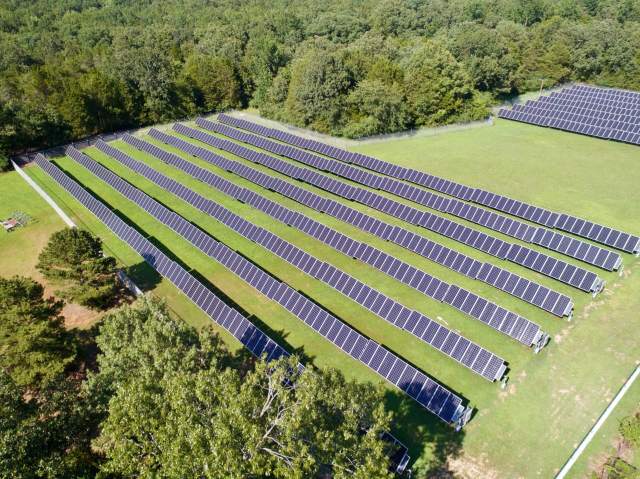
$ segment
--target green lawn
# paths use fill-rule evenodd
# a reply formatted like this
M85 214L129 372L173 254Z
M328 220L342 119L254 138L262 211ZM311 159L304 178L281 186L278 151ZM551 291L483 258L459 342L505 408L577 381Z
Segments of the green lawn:
M494 477L552 477L626 378L638 358L639 261L626 254L623 276L593 269L607 280L608 289L594 301L590 296L505 261L501 266L572 296L576 303L576 319L569 324L491 287L465 277L335 219L319 213L187 155L182 156L226 178L403 259L444 280L463 286L535 321L553 336L552 342L539 356L503 335L449 307L436 302L376 270L343 255L316 240L265 215L118 141L112 144L201 193L402 302L438 320L507 359L510 367L510 385L504 392L404 332L397 329L351 301L123 167L91 147L86 153L215 237L318 302L363 333L387 346L468 399L478 412L462 433L455 433L396 391L389 389L389 404L396 412L397 434L409 444L419 472L425 459L459 456L449 467L464 476L473 477L476 466ZM635 147L499 120L495 126L359 146L356 150L473 185L639 233L640 220L632 209L640 199L638 191L640 151ZM188 267L194 269L291 350L299 349L315 364L339 367L347 376L362 381L378 381L378 377L328 343L285 310L256 292L68 158L59 158L56 163ZM78 223L103 237L107 250L128 267L135 280L154 286L154 294L163 296L178 315L197 327L211 322L167 282L158 280L131 249L112 235L86 210L36 168L27 170ZM494 258L423 229L411 228L432 239L482 260L496 262ZM603 435L617 426L609 421L591 450L592 455L611 442ZM351 202L353 207L398 225L403 222ZM624 403L631 405L640 399L640 392L636 386ZM578 463L574 477L582 477L589 462ZM233 348L239 344L222 334ZM8 245L0 243L2 253Z
M33 219L26 227L18 228L9 233L2 228L0 232L0 275L7 277L19 274L24 275L39 276L35 268L39 252L43 248L52 232L64 228L65 224L49 205L21 178L16 171L0 174L0 219L4 220L17 210L29 215ZM28 170L35 169L31 166Z

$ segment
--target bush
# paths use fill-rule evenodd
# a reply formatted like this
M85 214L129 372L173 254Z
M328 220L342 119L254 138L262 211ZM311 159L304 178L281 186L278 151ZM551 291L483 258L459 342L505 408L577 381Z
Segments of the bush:
M12 167L10 162L8 158L4 154L0 152L0 172L4 172L10 170Z

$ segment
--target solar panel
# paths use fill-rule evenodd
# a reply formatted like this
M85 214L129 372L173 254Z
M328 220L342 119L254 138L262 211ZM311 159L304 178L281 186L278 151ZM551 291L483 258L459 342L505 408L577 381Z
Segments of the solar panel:
M481 189L474 188L416 170L402 167L359 153L354 153L316 141L303 138L280 130L264 127L248 121L235 118L222 114L217 119L223 123L268 137L302 148L317 152L335 159L356 165L429 188L466 201L471 201L548 227L570 232L608 246L632 253L640 253L640 237L627 234L628 240L624 243L616 242L614 238L610 239L605 235L599 235L600 228L611 229L600 225L591 233L587 230L583 234L561 228L556 223L560 214ZM510 119L521 119L514 116L514 110L501 109L499 116ZM614 230L618 234L613 237L617 238L623 232ZM542 97L540 101L544 101L546 97ZM640 135L640 130L634 132Z
M216 175L210 171L196 166L189 162L180 158L169 158L152 149L158 158L163 157L168 164L190 174L196 179L245 203L253 206L268 214L273 218L284 222L284 218L288 218L287 224L303 231L307 230L311 236L339 250L339 245L334 238L339 238L344 246L341 250L354 251L353 256L410 286L415 287L409 280L417 274L405 279L406 272L411 266L377 249L354 240L304 215L292 211L245 188L240 187ZM510 336L528 346L533 346L538 349L546 344L548 337L538 326L522 317L527 324L527 329ZM98 141L96 147L127 165L135 165L135 161L108 145ZM491 326L493 311L489 314L487 310L471 311L464 308L460 305L451 305L466 314ZM340 284L331 284L337 289L347 295L357 282L353 278L340 278ZM312 275L318 266L316 258L307 258L302 269ZM437 281L448 288L452 286L420 271L422 282L430 283ZM134 138L130 143L141 149L149 149L150 144ZM435 291L415 288L433 298ZM185 196L193 195L189 201L197 202L197 195L186 191ZM496 306L495 309L504 309Z
M506 256L506 251L515 245L485 235L491 241L485 241L478 245L468 240L473 233L472 229L458 224L445 218L426 212L415 211L418 215L413 224L417 225L438 233L502 259ZM398 207L411 208L369 191L368 196L375 199L369 202L360 200L353 194L346 195L337 187L343 182L331 179L317 172L310 170L304 170L306 175L304 180L308 183L347 199L354 199L370 207L393 216L403 219L397 212ZM236 154L247 159L251 155L262 164L293 178L301 175L292 174L292 170L301 168L265 154L260 154L256 157L256 151L235 145ZM174 130L212 146L230 151L231 146L227 142L207 133L181 125L175 125ZM535 271L540 272L557 280L586 291L599 291L599 289L584 289L583 285L587 284L591 287L601 287L604 283L596 274L583 269L585 276L589 279L578 285L565 280L564 276L547 273L530 265L519 263L524 266ZM220 124L213 124L212 129L216 132L243 141L247 141L251 143L250 134L235 130ZM354 192L360 188L348 185Z
M377 235L384 239L391 239L383 232L392 230L391 226L379 220L361 213L333 200L319 196L305 189L298 187L278 178L272 177L240 163L217 155L210 151L154 129L149 132L152 137L178 148L194 156L198 157L223 169L232 172L257 184L282 194L319 211L331 212L331 215L346 221L355 226ZM414 252L434 261L445 264L436 257L429 254L435 247L442 249L443 247L420 235L404 230L404 242L398 244ZM560 317L571 314L573 304L569 298L545 287L541 287L553 297L558 298L556 302L549 301L536 303L531 303ZM482 263L456 252L457 257L465 257L460 263L457 271L472 278L487 282L484 278L478 276ZM132 137L125 135L123 139L133 145L158 157L167 153L157 147ZM499 289L505 290L503 282L496 281L489 283ZM229 149L237 149L242 147L226 140L220 140L227 143ZM182 130L182 124L175 127ZM176 156L177 162L181 159ZM453 264L446 266L451 268Z
M288 352L278 345L237 311L227 305L178 264L170 259L136 230L129 226L114 213L65 174L57 167L38 154L34 160L44 171L100 220L117 236L128 244L137 252L160 274L166 277L210 317L215 322L224 327L246 346L246 332L250 331L252 336L260 339L261 350L251 351L258 355L268 348L271 358L288 355ZM232 318L236 326L234 330L229 329L221 322L221 318ZM209 313L215 309L218 313L215 317ZM242 329L243 334L235 334Z
M184 237L186 231L193 231L205 236L210 245L208 249L200 248L204 251L215 251L214 245L218 242L207 236L182 217L171 212L163 206L90 158L71 147L67 151L70 156L137 205L149 211L151 215ZM225 209L211 200L201 197L198 204L192 199L196 194L185 194L188 190L174 180L131 158L99 140L98 145L101 150L107 151L128 167L194 206L208 214L212 208ZM259 232L263 230L227 210L230 218L223 223L269 250L275 253L295 266L299 265L303 256L309 257L310 255L289 243L284 252L275 249L273 241L259 241ZM239 260L234 266L228 267L238 275L249 282L258 268L232 251L231 256ZM292 289L290 296L279 300L281 305L290 310L298 303L289 302L295 298L301 301L308 301ZM381 314L365 301L366 297L349 297L394 325L393 320ZM490 372L499 376L482 376L491 381L499 380L507 368L502 359L504 367ZM173 222L164 220L158 211L162 211L173 216ZM423 341L433 347L433 338L419 337ZM482 371L475 369L470 365L457 361L481 375ZM434 322L425 316L420 315L422 322ZM215 252L208 255L217 260L218 256ZM493 353L487 353L493 358Z
M240 137L251 144L312 166L338 175L369 187L389 192L427 207L456 216L488 228L527 242L532 242L534 237L549 230L535 227L481 208L463 201L449 199L426 191L418 187L393 178L382 177L345 163L320 157L292 147L283 145L251 135L235 133L236 140ZM621 259L619 254L604 250L607 256L599 255L601 248L567 237L573 242L573 247L560 249L553 247L553 243L536 243L542 246L608 270L621 266ZM215 123L199 117L196 121L198 126L214 131L220 131ZM595 250L595 254L587 254L577 248L583 244L591 250ZM399 203L395 203L390 207L394 208L393 216L398 216ZM417 210L406 209L404 214L415 211L414 218ZM225 130L226 134L231 130Z
M253 353L258 356L268 352L267 359L274 359L289 354L239 313L228 306L179 265L171 260L134 229L128 226L117 216L54 165L47 161L42 155L38 155L35 161L41 168L101 220L107 227L139 253L162 275L170 274L169 278L184 294L195 302L213 320L220 324L238 339ZM447 399L452 407L448 411L426 407L447 423L452 423L469 416L466 408L462 406L462 399L453 393L449 392ZM421 385L432 384L446 391L444 387L425 377ZM220 312L217 316L211 316L210 311ZM396 358L396 362L405 362L400 358ZM70 153L77 156L73 149ZM370 344L374 341L367 340Z

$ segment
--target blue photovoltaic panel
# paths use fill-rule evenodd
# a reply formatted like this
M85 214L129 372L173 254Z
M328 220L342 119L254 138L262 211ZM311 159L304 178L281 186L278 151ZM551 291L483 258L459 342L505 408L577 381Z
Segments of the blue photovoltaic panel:
M125 140L143 151L148 151L156 157L181 170L208 185L245 203L255 207L275 218L301 230L335 248L379 269L400 281L434 298L435 289L417 287L418 284L428 285L435 283L444 284L446 288L453 287L377 249L354 240L302 214L288 209L250 190L238 186L216 175L210 171L196 166L189 162L174 155L167 157L161 149L152 148L151 144L132 138ZM504 309L494 305L493 309L484 307L473 309L465 304L450 304L461 311L510 336L528 346L538 346L546 341L546 335L538 326L524 318L519 317L518 321L524 326L517 330L505 332L492 322L495 312ZM348 294L357 282L353 278L340 278L341 284L331 284L337 289ZM117 159L122 153L103 143L98 143L96 147ZM309 259L303 270L312 276L319 267L317 259ZM126 164L136 161L131 159L122 160Z
M559 249L556 242L542 242L533 240L548 231L544 228L532 226L460 200L446 198L395 178L382 177L340 160L327 159L290 146L281 144L252 135L244 139L256 146L332 173L372 188L380 189L430 208L453 215L502 233L527 242L533 242L544 247L608 270L619 267L621 260L620 255L558 233L554 234L571 242ZM397 172L399 176L404 170L387 164L379 168L369 168L382 173ZM195 122L203 128L217 131L216 123L200 118Z
M474 230L437 215L425 211L421 211L380 195L326 176L316 171L301 168L272 156L261 154L236 144L232 147L223 143L218 137L179 124L175 130L213 146L227 150L235 149L235 154L259 163L294 178L300 178L308 183L347 199L351 199L382 212L425 228L502 259L506 258L513 261L507 254L510 248L517 246L482 233L482 241L471 241ZM564 274L555 274L556 269L544 270L540 267L536 268L536 263L514 262L587 292L599 290L603 282L596 274L581 268L579 276L571 276ZM282 154L281 148L276 148L269 145L270 140L220 124L198 118L198 125L225 136L262 148L278 150ZM299 160L310 166L323 170L330 168L326 159L310 159L306 162L304 158ZM549 261L560 262L568 268L568 263L544 255Z
M207 149L201 148L173 136L151 129L149 134L153 137L224 169L235 173L255 183L280 193L319 211L323 211L366 231L396 243L414 252L455 270L472 278L477 278L505 291L502 281L489 281L479 276L482 264L455 251L445 257L453 257L452 263L448 264L433 251L442 252L443 247L419 235L400 228L394 228L379 220L361 213L338 202L318 195L280 179L269 176L250 167L215 154ZM538 295L538 301L532 303L559 316L571 314L572 304L569 298L542 286L540 292L547 293ZM169 155L175 157L177 162L181 159L154 146L125 134L124 140L166 161ZM220 140L221 146L231 151L240 151L243 147L226 140ZM191 131L182 125L176 125L177 130L187 134ZM398 236L394 236L394 232L398 232Z
M552 228L560 229L627 252L634 253L640 251L640 237L595 224L594 229L580 232L564 229L557 224L560 214L484 190L470 187L416 170L402 167L368 156L348 151L319 142L300 137L280 130L269 128L222 114L217 117L221 122L287 143L302 148L317 152L335 159L356 165L435 190L466 201L470 201ZM607 111L611 108L605 107L597 112L598 116L608 123L620 119L611 117ZM499 115L505 118L515 119L512 111L503 109ZM637 120L632 130L640 140L640 131ZM541 97L542 102L548 97Z
M208 214L224 211L222 222L244 236L278 255L287 261L299 267L307 264L312 257L292 244L283 249L277 245L285 242L274 235L264 236L265 230L254 225L227 210L216 203L199 195L144 164L133 159L100 141L97 145L101 150L110 152L117 159L147 178ZM190 230L203 235L197 228L179 216L170 211L111 172L73 148L69 148L68 153L75 159L131 200L135 202L181 235ZM220 261L246 281L253 277L257 268L233 252L232 256L237 256L238 262L232 266ZM384 312L375 309L375 305L367 302L368 297L374 294L374 290L370 289L370 295L355 295L341 291L349 297L395 325L394 319ZM454 358L459 362L485 378L493 381L501 378L506 367L502 359L503 367L495 370L489 369L491 377L483 375L486 368L476 367ZM298 306L303 297L291 289L288 295L275 299L287 309L292 310ZM328 282L337 275L338 271L334 268L332 273L323 275L323 281ZM417 336L426 343L434 347L433 337ZM432 320L416 312L411 313L417 315L420 321L429 324ZM332 334L334 330L329 327L325 331L319 330L323 335ZM408 309L387 297L387 300L402 309ZM209 237L211 245L206 251L214 249L215 240ZM161 216L159 212L164 210L165 217ZM438 348L442 352L452 357L449 353ZM494 354L487 352L493 359ZM343 272L342 277L349 278ZM330 340L336 339L329 336Z
M104 223L110 230L142 256L156 271L169 279L176 287L189 281L190 290L181 289L198 307L214 321L221 325L245 345L254 355L263 356L268 360L275 360L289 353L252 324L239 313L228 306L180 266L171 260L136 231L127 225L112 212L52 164L39 154L35 161L45 172ZM435 384L439 390L449 393L446 400L448 407L439 409L438 416L446 422L465 421L465 417L459 417L464 411L460 398L429 379L429 384ZM385 440L393 442L398 446L398 468L404 469L408 460L407 448L389 433L385 433ZM426 381L420 386L427 387ZM248 347L251 340L252 347ZM300 370L304 366L299 365ZM216 315L211 314L215 311Z
M138 253L161 275L166 277L210 317L215 322L222 326L247 347L252 337L260 342L260 349L253 348L251 352L258 356L268 351L267 359L275 359L279 357L288 355L288 352L278 345L237 311L227 305L183 268L170 259L136 230L129 226L114 213L80 186L77 182L71 179L58 168L39 154L35 161L44 171L100 220L117 236L128 244ZM212 316L211 311L217 311L216 316Z

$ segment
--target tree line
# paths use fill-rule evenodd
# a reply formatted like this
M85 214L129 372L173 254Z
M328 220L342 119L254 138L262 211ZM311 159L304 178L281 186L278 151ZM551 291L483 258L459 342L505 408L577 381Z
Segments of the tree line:
M251 106L267 117L337 135L353 137L482 118L488 114L488 108L503 97L572 80L587 81L624 88L640 89L640 3L636 0L384 0L266 0L209 2L204 0L127 1L121 0L6 0L0 7L0 148L7 154L30 148L59 144L92 134L169 121L206 112Z
M104 318L89 331L66 330L62 314L63 301L45 296L43 286L29 277L0 278L0 478L104 478L137 477L172 478L322 477L391 478L389 444L382 440L382 432L390 430L392 415L385 408L383 386L348 381L336 369L299 368L296 356L268 363L252 358L246 350L231 351L211 328L197 330L169 314L166 303L148 296L109 310ZM85 231L67 229L54 234L40 256L38 268L47 280L58 282L67 301L80 301L93 307L110 308L114 301L104 301L105 289L114 259L102 256L100 240ZM84 289L100 291L98 303Z

